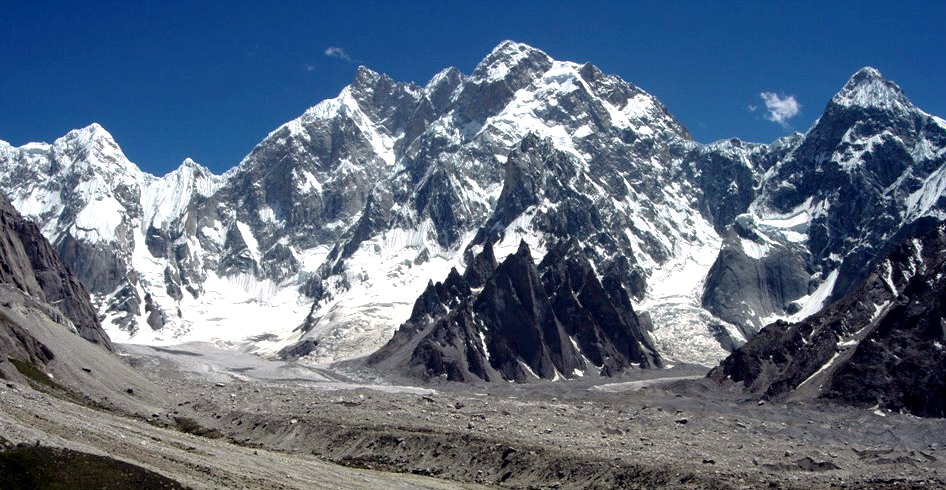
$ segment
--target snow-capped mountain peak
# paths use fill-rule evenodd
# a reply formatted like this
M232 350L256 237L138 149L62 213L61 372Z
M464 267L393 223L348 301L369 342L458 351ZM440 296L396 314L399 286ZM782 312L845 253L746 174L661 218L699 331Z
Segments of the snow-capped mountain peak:
M73 130L55 141L53 145L54 150L68 154L67 158L77 164L83 164L93 166L101 166L108 170L132 174L140 173L138 167L129 161L111 134L98 123L93 123L83 128Z
M297 122L321 118L326 119L333 117L345 106L355 103L351 96L351 91L350 87L346 87L334 98L324 100L306 110L299 119L288 122L276 130L271 132L269 136L276 134L280 129L293 127L293 125L298 126Z
M738 217L708 282L703 302L717 316L735 324L745 325L750 317L753 331L776 319L802 320L848 292L863 279L879 256L901 231L921 216L944 217L944 169L946 149L946 133L936 120L911 104L898 85L884 78L877 69L866 67L858 71L829 102L823 114L805 135L768 145L775 158L762 176L758 195L745 214ZM737 285L753 281L769 281L762 296L752 292L752 297ZM777 282L766 277L776 270L780 278Z
M527 58L536 55L540 55L544 57L549 58L547 54L543 51L527 44L511 40L504 40L491 50L491 52L481 61L480 65L486 64L487 65L505 62L510 62L514 63L519 60Z
M352 85L356 87L373 85L384 76L363 65L359 65L356 69L356 74L354 79Z
M196 196L208 197L218 190L223 182L223 178L214 174L210 170L191 159L187 157L178 168L159 178L145 174L142 180L141 191L141 198L143 219L141 225L145 230L150 226L163 229L170 221L180 218Z
M851 80L858 80L875 79L884 80L884 78L880 71L876 68L871 66L864 66L852 75Z
M181 168L186 168L198 170L202 170L207 169L189 157L187 157L182 161Z
M426 91L431 92L436 91L438 87L447 81L453 79L455 80L465 78L465 76L458 68L451 66L442 70L433 76L424 87Z
M65 137L74 140L79 144L91 144L100 140L106 144L117 146L111 134L102 126L96 122L91 122L88 126L81 128L72 130L67 133Z
M884 78L879 70L869 66L862 68L853 75L839 92L833 97L832 102L838 105L846 107L874 108L891 111L896 110L905 110L913 107L897 84Z
M507 79L511 76L517 78L524 76L535 75L543 71L542 67L546 67L553 61L545 52L522 43L507 40L502 42L487 55L476 67L473 72L473 77L485 81L498 81Z
M423 89L426 97L434 107L445 107L454 100L459 91L468 78L467 76L454 67L448 67L434 75Z

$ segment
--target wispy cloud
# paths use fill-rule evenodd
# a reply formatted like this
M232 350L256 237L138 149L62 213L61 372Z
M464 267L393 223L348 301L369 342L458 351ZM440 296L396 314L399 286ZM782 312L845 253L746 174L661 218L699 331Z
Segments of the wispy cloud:
M357 61L353 59L344 48L335 46L331 46L326 48L324 52L325 56L331 57L343 60L349 62L353 62Z
M312 64L304 64L303 67L306 72L314 72L316 69L316 67Z
M772 92L762 92L760 95L764 102L767 113L765 117L770 121L780 124L784 128L789 128L788 120L800 113L801 105L793 95L785 95L781 96Z

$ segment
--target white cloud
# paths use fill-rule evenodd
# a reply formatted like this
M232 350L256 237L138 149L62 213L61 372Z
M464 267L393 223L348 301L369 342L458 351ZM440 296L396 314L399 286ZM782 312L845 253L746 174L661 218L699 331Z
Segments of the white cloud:
M308 72L313 72L317 69L316 68L314 65L310 64L304 64L303 66L305 71Z
M353 62L354 60L347 52L344 48L335 46L331 46L326 48L324 52L326 56L332 57L344 60L344 61Z
M759 95L763 100L768 113L765 117L770 121L777 123L786 128L788 127L788 120L793 117L799 114L801 106L793 95L780 96L772 92L763 92Z

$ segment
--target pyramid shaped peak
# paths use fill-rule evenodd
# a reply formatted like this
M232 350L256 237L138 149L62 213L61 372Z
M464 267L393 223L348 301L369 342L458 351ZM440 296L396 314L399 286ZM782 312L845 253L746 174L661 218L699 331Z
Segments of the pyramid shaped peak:
M883 79L883 76L879 70L871 66L864 66L855 73L851 78L852 80L859 79L857 80L868 79Z
M910 109L912 105L897 84L883 77L880 71L873 67L865 66L852 75L844 86L833 98L832 102L838 105L846 107L874 108L888 110L896 109L903 110Z
M181 164L177 170L180 171L191 173L199 175L213 175L213 172L208 168L189 157L186 157Z
M528 53L532 53L533 52L546 54L540 50L525 43L519 42L512 40L503 40L492 50L490 54Z
M516 255L529 256L531 259L531 251L529 246L525 239L521 239L517 249Z
M92 123L82 128L72 130L65 136L78 140L87 141L89 142L102 139L114 142L114 138L103 126L96 122L92 122Z
M844 90L855 90L859 87L865 86L878 83L883 83L897 85L886 79L880 71L872 66L865 66L853 74L844 85ZM896 90L901 90L898 86Z
M108 155L116 157L120 160L126 159L121 149L110 132L98 123L93 122L85 127L71 130L61 138L56 140L53 146L63 146L73 148L84 148L102 155Z
M93 122L89 124L89 125L81 129L86 131L95 132L103 132L108 133L102 125L97 122Z
M356 84L372 84L381 78L382 78L382 75L375 71L363 65L359 65L356 70L354 82Z
M452 66L445 68L433 76L428 82L425 87L429 89L432 89L448 80L461 79L463 78L463 74L455 67Z
M526 71L540 73L545 71L551 65L553 60L544 52L526 44L507 40L497 45L474 69L473 76L488 80L497 80L504 79L511 74Z
M510 40L505 40L500 43L481 61L480 65L486 63L490 64L503 63L514 63L522 60L531 58L551 61L552 59L544 51L524 43Z

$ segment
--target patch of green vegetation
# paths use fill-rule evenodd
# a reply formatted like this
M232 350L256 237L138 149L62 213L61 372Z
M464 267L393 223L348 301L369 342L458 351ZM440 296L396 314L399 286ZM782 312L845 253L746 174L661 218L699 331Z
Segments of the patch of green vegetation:
M62 388L56 383L37 367L31 363L12 358L8 358L9 362L14 365L19 372L33 382L37 384L55 390Z
M43 490L102 489L175 490L188 488L173 480L141 467L110 458L59 448L35 446L14 448L0 452L0 488L8 490L32 489Z
M218 439L223 437L223 434L219 431L215 429L205 427L201 425L193 419L186 417L173 417L178 430L182 432L202 437L213 439Z

